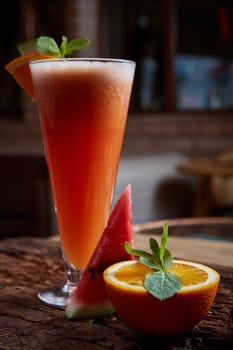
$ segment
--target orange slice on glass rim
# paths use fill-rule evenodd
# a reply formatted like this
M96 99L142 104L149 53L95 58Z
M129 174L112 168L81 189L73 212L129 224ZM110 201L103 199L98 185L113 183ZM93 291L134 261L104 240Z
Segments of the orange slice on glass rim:
M44 54L40 52L33 52L35 53L31 53L20 56L19 57L12 60L7 64L6 63L5 69L10 73L25 92L34 99L35 98L34 94L34 90L32 80L31 72L29 67L29 63L33 60L48 59L54 59L55 57L53 56Z
M182 288L173 296L161 301L148 292L143 286L145 275L153 271L135 259L134 261L125 261L112 265L104 271L104 277L107 293L116 311L121 319L130 327L138 331L145 333L153 333L161 335L173 335L189 331L202 320L211 307L215 298L220 278L219 273L215 270L203 264L181 260L174 260L172 268L168 270L182 279Z

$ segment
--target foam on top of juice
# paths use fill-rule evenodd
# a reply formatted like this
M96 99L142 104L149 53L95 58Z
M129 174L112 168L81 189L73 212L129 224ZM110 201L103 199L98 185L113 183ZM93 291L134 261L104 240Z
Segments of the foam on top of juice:
M114 80L129 81L131 83L135 68L135 63L133 62L121 60L117 60L99 59L95 60L89 59L56 59L54 60L49 60L33 61L30 66L34 74L44 75L49 74L73 74L92 74L103 75Z

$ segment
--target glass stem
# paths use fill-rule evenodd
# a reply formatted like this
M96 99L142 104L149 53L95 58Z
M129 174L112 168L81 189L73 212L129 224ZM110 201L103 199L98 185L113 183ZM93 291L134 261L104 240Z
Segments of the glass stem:
M63 287L63 292L67 293L69 294L77 284L81 277L83 271L81 269L77 269L73 267L68 264L66 258L63 253L64 264L65 266L66 278L67 280L65 285Z

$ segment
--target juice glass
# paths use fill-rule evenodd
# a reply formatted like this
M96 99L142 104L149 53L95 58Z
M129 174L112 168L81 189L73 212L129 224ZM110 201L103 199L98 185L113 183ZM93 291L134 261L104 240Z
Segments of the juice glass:
M48 166L59 233L67 278L65 285L46 288L38 293L39 298L47 304L59 307L65 307L70 293L80 277L81 272L87 264L106 225L110 212L127 116L135 68L135 63L131 61L112 59L47 59L49 60L34 61L30 63L36 101L38 108L46 159Z

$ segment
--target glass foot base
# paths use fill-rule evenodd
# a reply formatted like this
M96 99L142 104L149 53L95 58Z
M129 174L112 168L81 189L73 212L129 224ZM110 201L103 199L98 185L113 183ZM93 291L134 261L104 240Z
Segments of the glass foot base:
M38 293L38 298L47 305L59 308L63 308L64 309L67 305L68 299L72 291L75 287L75 285L64 284L66 285L61 285L53 286L46 288L42 290Z

